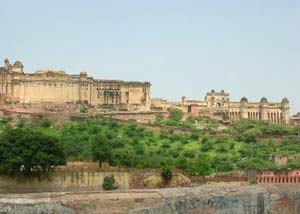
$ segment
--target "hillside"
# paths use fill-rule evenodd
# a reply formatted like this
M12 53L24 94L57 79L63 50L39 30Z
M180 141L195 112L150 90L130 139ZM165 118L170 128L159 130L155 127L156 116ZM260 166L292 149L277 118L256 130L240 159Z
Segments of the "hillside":
M299 168L300 166L297 154L300 150L299 127L295 127L276 125L271 125L261 121L242 120L234 124L221 129L216 121L206 120L198 118L189 118L185 121L180 121L180 116L175 112L169 119L157 118L155 124L160 127L160 131L152 131L140 126L134 120L127 123L121 123L114 120L101 117L91 120L72 122L68 122L62 125L52 125L48 120L43 120L38 124L26 124L21 120L15 129L26 129L56 138L63 146L66 158L73 159L93 159L108 162L114 166L145 168L181 168L191 175L209 175L215 173L229 173L249 169ZM287 163L280 166L268 158L279 154L289 158ZM2 120L1 131L3 135L10 125L6 120ZM181 128L190 130L181 133L176 131Z

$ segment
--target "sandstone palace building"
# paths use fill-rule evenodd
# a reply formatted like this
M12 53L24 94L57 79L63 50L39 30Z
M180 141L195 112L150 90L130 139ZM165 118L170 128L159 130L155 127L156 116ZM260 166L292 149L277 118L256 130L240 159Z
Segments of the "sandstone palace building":
M234 122L241 119L262 120L268 122L272 124L288 124L290 119L289 112L289 102L287 98L282 99L282 101L278 103L274 103L270 102L264 97L258 102L250 102L244 97L238 102L234 102L230 101L229 93L222 90L221 92L215 92L213 89L211 92L207 93L204 100L189 100L183 96L181 102L172 103L162 99L152 99L152 109L159 110L164 110L170 108L178 108L190 115L200 117L216 119L221 121Z
M64 71L50 70L38 70L32 74L23 72L23 65L19 60L10 65L9 59L5 59L3 67L0 67L0 98L4 97L17 103L33 106L36 102L38 104L45 103L48 105L52 103L77 104L84 104L102 109L112 110L116 112L144 112L154 114L158 112L162 112L166 113L169 108L179 108L188 115L215 119L225 122L234 122L241 119L262 120L274 124L288 124L290 119L289 112L289 102L287 98L282 99L282 101L277 103L269 102L266 98L262 98L259 102L250 102L244 97L238 102L234 102L230 101L229 93L224 91L216 92L213 90L205 95L205 100L189 100L183 96L181 102L171 102L161 99L151 99L150 82L131 82L116 80L98 80L88 76L86 72L82 72L78 75L68 75Z
M20 103L84 103L96 106L109 107L116 109L131 111L149 111L151 103L150 94L150 82L130 82L114 80L98 80L88 76L86 72L82 72L78 75L67 75L64 71L46 70L39 70L32 74L23 72L23 65L19 60L10 65L8 58L4 60L4 67L0 67L0 93Z
M221 116L226 118L232 122L242 119L261 120L274 124L289 124L289 102L287 98L283 98L281 102L277 103L271 103L264 97L258 102L248 102L247 98L243 97L239 102L234 102L230 101L229 97L229 93L225 93L223 90L220 92L215 92L213 89L211 92L207 93L204 101L190 101L183 97L182 100L182 105L185 110L193 114L205 116L210 117L216 117Z

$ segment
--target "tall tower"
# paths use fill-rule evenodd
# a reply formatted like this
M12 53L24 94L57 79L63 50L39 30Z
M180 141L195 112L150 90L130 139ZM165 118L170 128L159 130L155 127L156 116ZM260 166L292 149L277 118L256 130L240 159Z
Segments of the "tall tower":
M267 98L263 97L262 99L261 97L260 105L260 109L261 117L260 119L264 121L268 122L269 118L268 117L268 102Z
M248 109L247 111L248 107L248 101L246 97L243 97L240 102L241 103L240 108L241 118L243 119L247 119L248 117Z
M146 106L146 111L150 111L151 105L151 83L149 82L145 82L144 85L144 89L145 87L144 91L145 101L144 105Z
M23 73L23 68L24 68L23 64L19 61L17 61L13 64L12 69L14 73Z
M287 98L283 98L281 103L282 111L282 123L285 124L289 124L289 108L290 110L289 105L289 100Z
M79 90L79 102L82 103L88 103L89 101L89 85L87 79L87 73L82 71L81 73L80 71L80 75Z
M11 66L8 59L6 58L4 61L4 68L8 70L8 68L9 70Z

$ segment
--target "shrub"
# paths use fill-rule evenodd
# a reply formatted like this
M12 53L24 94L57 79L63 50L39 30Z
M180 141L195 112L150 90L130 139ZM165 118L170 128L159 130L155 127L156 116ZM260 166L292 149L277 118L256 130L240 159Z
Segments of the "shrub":
M186 158L181 156L177 158L176 163L176 168L184 170L186 170L186 169L188 166L188 162Z
M106 190L113 190L117 189L117 185L116 185L114 176L112 175L110 176L105 176L103 183L103 189Z
M80 113L84 113L84 114L88 113L88 107L85 105L81 105L80 109Z
M212 162L212 166L216 171L221 172L225 172L232 171L234 168L234 166L232 162L228 157L224 156L217 156L213 158Z
M217 152L222 153L226 153L228 151L225 145L221 144L220 145L216 150Z
M18 128L22 128L25 127L26 121L27 120L23 117L19 117L16 125Z
M255 128L251 128L253 129L250 129L244 132L243 137L244 137L244 141L248 143L255 142L257 142L257 137L261 136L262 134L262 133L259 129Z
M179 122L182 118L183 114L182 110L178 109L170 109L170 119L173 121Z
M163 115L158 113L158 114L155 115L154 125L155 124L156 125L160 125L164 118Z
M191 150L187 150L183 152L183 155L186 157L190 158L194 158L195 156L195 151Z
M231 142L229 146L230 150L234 150L235 148L235 143L233 142Z
M207 142L208 140L209 142L209 137L208 136L204 136L202 139L201 143L203 144Z
M211 174L212 170L211 165L211 163L209 159L205 157L201 157L197 160L189 161L187 164L186 168L183 170L185 170L191 175L201 175L203 176Z
M167 167L164 167L162 170L161 175L165 182L167 183L172 179L173 175L172 169Z
M168 140L164 140L161 145L162 148L170 148L170 142Z
M213 149L213 144L211 143L205 143L207 144L203 144L201 147L201 151L203 152L207 152Z
M170 154L173 158L178 158L179 156L179 152L174 150L172 150L171 149Z
M215 144L227 143L228 142L228 138L224 137L217 137L215 140Z
M43 119L40 123L40 127L41 126L45 128L47 128L51 126L51 122L47 119Z

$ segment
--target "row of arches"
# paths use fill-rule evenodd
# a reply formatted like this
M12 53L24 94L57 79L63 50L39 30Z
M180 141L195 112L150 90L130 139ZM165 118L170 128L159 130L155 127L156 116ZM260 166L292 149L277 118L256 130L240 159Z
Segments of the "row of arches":
M274 112L273 112L268 112L268 121L273 124L282 124L282 118L283 120L282 113Z
M261 112L250 112L246 113L247 116L242 117L241 112L237 111L233 111L229 112L229 119L233 122L234 122L243 118L245 119L258 120L262 120L262 119L266 120L270 123L275 124L282 124L283 122L283 117L282 113L276 112L268 112L267 114L267 118L264 119L262 116Z
M230 121L234 122L240 120L241 119L241 115L240 112L235 111L233 112L229 112L229 117Z
M103 104L119 104L121 101L121 93L119 91L111 90L106 90L104 91L98 91L97 95L97 99L103 99Z
M248 119L255 120L260 120L261 118L261 113L259 112L248 112Z
M270 177L257 177L257 183L300 183L300 177L298 176L290 177L286 176L286 177L268 176Z

